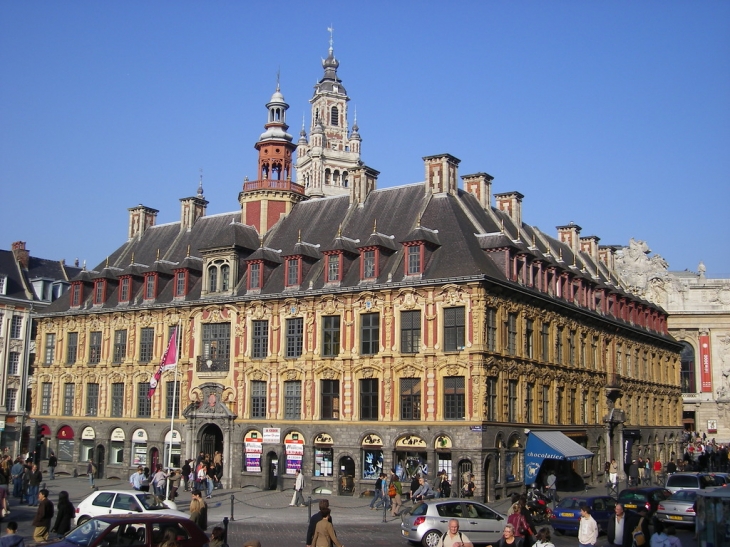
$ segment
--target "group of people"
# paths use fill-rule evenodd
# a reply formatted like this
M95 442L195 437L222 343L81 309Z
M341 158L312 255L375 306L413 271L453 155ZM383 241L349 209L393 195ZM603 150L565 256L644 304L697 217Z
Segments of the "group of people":
M197 458L186 460L181 468L183 485L185 491L194 489L205 491L207 500L211 498L214 489L222 487L221 481L223 472L222 452L216 451L212 456L201 451Z
M49 491L44 488L37 492L36 502L31 506L38 506L32 523L34 541L38 543L48 541L51 533L61 537L71 530L73 521L75 517L75 509L67 491L59 491L58 500L56 506L49 498ZM17 534L18 525L16 521L11 520L6 523L6 536L0 537L0 547L22 547L24 543L23 538ZM55 522L52 520L55 513ZM3 487L0 491L5 491Z

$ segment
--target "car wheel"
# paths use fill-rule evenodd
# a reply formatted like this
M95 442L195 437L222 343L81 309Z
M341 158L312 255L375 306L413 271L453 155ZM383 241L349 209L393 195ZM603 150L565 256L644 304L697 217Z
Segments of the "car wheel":
M79 526L90 520L90 517L86 516L82 516L77 519L77 526Z
M437 547L440 541L443 534L436 530L430 530L425 533L422 539L422 545L425 547Z

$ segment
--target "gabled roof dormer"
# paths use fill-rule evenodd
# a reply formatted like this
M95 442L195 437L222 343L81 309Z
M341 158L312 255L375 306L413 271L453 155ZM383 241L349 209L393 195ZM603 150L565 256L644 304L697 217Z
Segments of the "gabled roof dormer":
M390 236L377 232L377 223L374 221L373 231L364 244L357 246L361 256L360 265L360 278L361 282L376 282L385 268L385 264L388 259L397 252L399 246L394 242L395 238L392 234Z
M281 251L264 247L262 242L262 246L249 256L245 261L247 268L247 277L246 284L248 292L255 293L259 293L264 288L269 277L275 268L281 265L283 261L280 255Z
M409 233L401 242L404 247L404 276L407 278L420 278L425 271L432 254L441 244L438 235L438 230L434 230L423 227L419 218L416 228Z
M203 276L203 283L200 297L233 295L242 275L239 266L244 259L250 256L258 246L259 242L255 228L237 222L233 222L218 233L200 250L203 260L202 268Z
M359 250L357 246L359 240L349 238L342 235L342 229L340 228L336 237L321 253L325 255L324 276L324 283L328 286L339 286L342 281L347 274L353 262L359 255Z
M300 229L297 243L294 247L293 253L284 257L285 262L284 283L285 290L298 290L314 264L323 257L319 250L320 245L308 243L301 240L301 231Z

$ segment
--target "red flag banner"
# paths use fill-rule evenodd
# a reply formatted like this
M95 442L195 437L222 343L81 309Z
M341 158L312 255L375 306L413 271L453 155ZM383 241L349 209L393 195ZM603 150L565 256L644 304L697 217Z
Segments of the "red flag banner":
M177 328L174 329L165 352L163 356L159 367L153 376L150 382L150 388L148 394L148 398L152 398L159 383L163 372L175 368L177 364Z
M700 355L701 377L701 392L712 392L712 376L711 363L710 340L709 335L699 335Z

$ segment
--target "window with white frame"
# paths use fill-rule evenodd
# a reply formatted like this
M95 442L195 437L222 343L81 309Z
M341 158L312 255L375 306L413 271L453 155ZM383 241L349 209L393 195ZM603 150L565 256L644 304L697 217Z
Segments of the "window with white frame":
M45 338L44 365L51 365L54 361L56 337L54 333L48 333Z
M377 277L376 260L376 250L371 249L369 250L365 250L362 255L363 263L363 268L362 279L372 279Z
M299 258L291 258L286 261L287 267L287 286L294 286L299 285L299 266L300 262Z
M20 365L20 352L9 352L8 357L8 375L19 375Z
M407 247L407 275L416 275L422 273L421 245L415 245Z
M266 392L267 382L263 381L251 381L251 418L266 418Z
M75 384L71 383L64 383L64 397L63 416L72 416L75 397Z
M8 412L12 412L16 411L18 390L15 388L6 388L6 407Z
M4 295L6 294L7 280L7 276L3 275L0 275L0 295Z
M66 363L70 365L71 364L75 364L77 359L78 345L78 332L69 332L67 339Z
M249 290L261 288L261 263L257 262L254 262L249 264L249 279L248 277Z
M333 282L340 280L340 254L331 254L327 256L327 282Z
M253 359L263 359L267 357L268 353L268 320L254 320L252 326L252 353L251 355Z
M41 415L49 415L50 411L52 391L52 382L43 382L41 386Z
M22 332L22 316L14 315L11 320L10 337L14 339L20 339Z
M99 383L88 383L87 386L86 415L89 416L97 416L98 411L99 395Z

